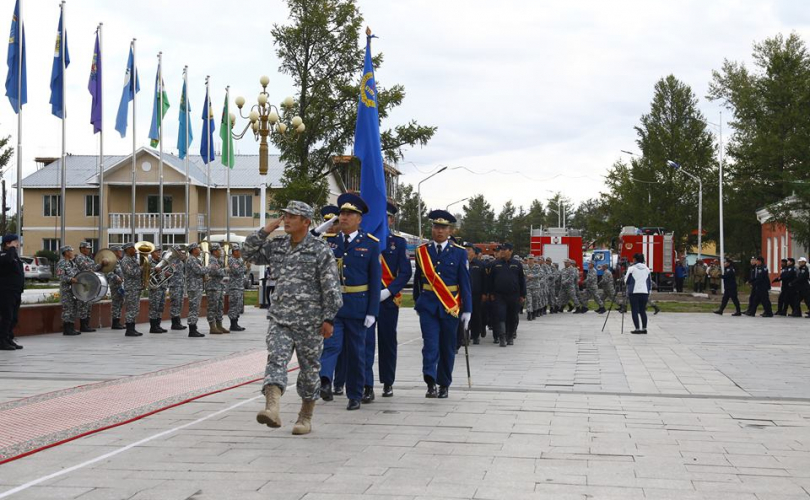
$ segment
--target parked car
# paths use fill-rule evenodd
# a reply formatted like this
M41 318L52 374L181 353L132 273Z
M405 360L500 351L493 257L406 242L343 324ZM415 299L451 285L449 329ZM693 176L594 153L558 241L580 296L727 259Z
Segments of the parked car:
M25 279L38 280L36 281L46 282L50 281L52 277L51 265L48 259L44 257L32 257L20 256L23 264Z

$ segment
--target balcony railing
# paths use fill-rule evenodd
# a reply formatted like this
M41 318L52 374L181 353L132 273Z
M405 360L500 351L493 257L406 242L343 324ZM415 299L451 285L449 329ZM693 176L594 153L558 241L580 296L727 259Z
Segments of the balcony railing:
M135 213L134 228L138 230L153 230L157 231L160 227L160 214L154 213ZM163 228L168 230L177 229L181 229L185 230L187 223L187 215L184 213L165 213L163 216ZM133 221L131 213L110 213L109 229L113 230L118 229L132 229L132 225Z

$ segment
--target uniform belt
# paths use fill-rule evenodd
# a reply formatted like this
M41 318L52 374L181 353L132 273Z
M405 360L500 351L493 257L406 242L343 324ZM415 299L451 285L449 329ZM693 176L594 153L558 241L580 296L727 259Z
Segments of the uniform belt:
M368 284L363 285L349 286L341 286L341 293L359 293L368 291Z
M422 290L427 291L434 291L434 288L429 284L423 284L422 286ZM446 286L447 290L451 292L455 292L459 289L458 285L452 285L450 286Z

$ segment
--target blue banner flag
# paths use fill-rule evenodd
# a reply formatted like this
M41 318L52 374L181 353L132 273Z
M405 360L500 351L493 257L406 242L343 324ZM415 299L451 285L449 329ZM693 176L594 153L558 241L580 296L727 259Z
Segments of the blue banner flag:
M355 134L354 149L354 155L361 161L360 184L360 194L370 210L362 219L361 226L363 230L375 236L385 245L388 233L387 216L387 197L379 127L379 117L376 86L370 49L371 37L368 35L366 49L363 76L360 83L360 93Z
M10 102L15 113L18 113L20 106L27 103L27 79L25 47L25 39L23 23L19 20L19 0L17 0L12 18L7 57L7 62L8 70L5 84L6 94ZM20 72L22 76L20 83Z
M184 80L180 103L179 122L178 141L177 145L180 159L184 159L188 152L188 148L193 141L193 136L192 127L188 123L187 114L191 112L191 108L188 99L186 82Z
M102 68L102 62L99 44L99 35L97 30L90 75L88 85L88 90L92 97L91 114L91 123L94 129L94 134L102 131L102 88L101 84Z
M117 115L115 128L120 134L122 138L126 136L126 132L128 124L128 108L129 102L132 102L136 93L140 91L138 74L134 64L133 50L131 45L127 66L124 85Z
M206 164L214 161L215 157L213 138L215 127L214 116L210 101L208 91L206 94L202 113L203 125L203 133L201 141L200 153L203 161Z
M69 66L70 62L67 40L67 32L63 25L63 15L61 12L58 26L50 84L51 93L50 102L52 109L52 114L60 119L64 119L63 109L64 97L63 93L64 71Z

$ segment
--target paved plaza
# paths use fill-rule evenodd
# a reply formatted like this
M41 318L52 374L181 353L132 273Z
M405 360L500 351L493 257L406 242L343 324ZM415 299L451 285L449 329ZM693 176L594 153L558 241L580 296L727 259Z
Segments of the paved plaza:
M272 429L256 424L254 415L263 405L258 382L224 391L0 465L0 499L239 499L541 499L789 499L810 498L810 319L720 317L710 314L661 314L651 318L649 336L631 335L629 315L621 332L621 316L614 312L602 333L603 315L552 315L521 324L514 347L500 348L488 336L470 350L473 388L467 389L463 349L458 357L449 400L425 399L421 373L421 344L415 312L403 309L400 322L400 353L394 399L380 398L356 412L346 412L344 399L317 404L312 435L297 437L290 434L300 404L293 388L282 399L283 428ZM0 354L0 403L129 376L136 382L148 373L261 350L264 345L264 312L250 307L242 322L249 331L189 340L185 332L129 338L107 329L73 338L53 334L22 338L24 351ZM60 419L59 412L47 412L41 419Z

